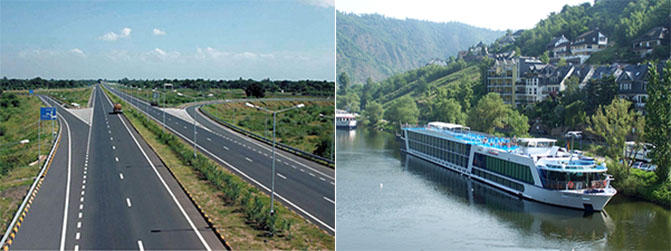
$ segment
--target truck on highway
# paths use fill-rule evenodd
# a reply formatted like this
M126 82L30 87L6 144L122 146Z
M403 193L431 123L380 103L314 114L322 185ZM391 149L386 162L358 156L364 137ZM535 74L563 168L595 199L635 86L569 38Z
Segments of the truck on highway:
M111 113L122 113L122 107L120 103L115 103L117 104L114 104L113 108L113 112Z

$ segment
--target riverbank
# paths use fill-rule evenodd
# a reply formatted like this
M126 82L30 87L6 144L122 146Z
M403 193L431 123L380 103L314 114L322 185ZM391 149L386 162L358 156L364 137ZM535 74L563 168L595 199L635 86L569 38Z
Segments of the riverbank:
M659 205L667 209L671 209L671 180L660 181L655 173L632 168L628 170L620 164L612 161L608 161L607 165L609 169L609 174L613 174L615 178L613 185L618 191L620 195L643 200ZM388 123L379 123L372 127L364 124L360 125L369 130L381 131L395 135L398 133L398 128L395 128ZM594 156L601 149L597 147L590 147L593 145L588 145L586 152L590 153Z
M354 130L337 130L338 174L337 203L338 249L388 249L393 250L412 249L420 245L426 249L454 250L469 249L483 250L500 249L531 250L547 249L558 250L574 249L621 250L663 250L671 245L671 211L652 203L627 196L616 195L603 212L587 214L580 210L567 209L518 198L444 168L411 156L404 156L394 134L372 130L366 127L361 127Z

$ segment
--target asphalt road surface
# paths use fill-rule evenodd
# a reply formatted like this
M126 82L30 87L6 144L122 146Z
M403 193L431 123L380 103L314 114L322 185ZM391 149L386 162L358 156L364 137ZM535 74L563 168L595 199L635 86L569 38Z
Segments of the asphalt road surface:
M333 235L335 231L335 173L333 169L281 150L276 150L275 198L282 203L326 231ZM193 117L195 112L196 121L202 125L197 127L195 140L199 150L270 195L272 171L272 147L248 137L239 134L212 121L197 111L195 106L187 108L187 112ZM194 131L193 122L165 113L165 123L169 129L193 145L194 137ZM164 113L160 110L118 90L113 85L107 85L108 89L148 114L162 124Z
M58 116L63 128L62 139L48 173L11 247L16 250L29 249L71 250L110 249L136 250L151 249L176 249L185 250L224 249L222 244L157 156L147 145L123 116L119 114L110 114L112 106L99 87L95 87L93 98L94 107L91 127L67 112L54 101L45 97L49 103L58 108Z

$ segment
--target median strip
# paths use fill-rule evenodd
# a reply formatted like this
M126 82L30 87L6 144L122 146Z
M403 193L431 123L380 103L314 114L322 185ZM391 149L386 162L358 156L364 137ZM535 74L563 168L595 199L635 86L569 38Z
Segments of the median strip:
M269 237L268 233L272 230L264 226L252 216L256 215L253 205L257 205L258 215L265 215L269 207L269 197L219 165L200 154L194 159L192 149L182 139L175 136L168 130L163 135L161 125L130 107L123 114L129 119L136 129L149 145L160 157L168 169L174 176L208 221L220 237L224 234L222 230L226 231L226 244L232 244L238 249L334 249L334 238L296 214L281 205L275 204L278 225L275 237ZM228 198L237 190L237 196L232 200ZM282 218L289 219L282 222ZM280 230L287 227L289 230ZM114 101L119 102L119 98Z

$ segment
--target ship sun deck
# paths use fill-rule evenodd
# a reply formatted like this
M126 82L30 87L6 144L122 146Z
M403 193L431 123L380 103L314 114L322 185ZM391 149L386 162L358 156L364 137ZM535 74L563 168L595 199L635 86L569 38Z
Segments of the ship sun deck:
M417 127L413 128L405 128L412 131L420 131L424 130L436 132L440 134L459 140L463 143L478 146L490 148L494 148L498 150L509 152L519 149L519 146L514 145L511 139L476 133L466 130L442 129L434 127Z

